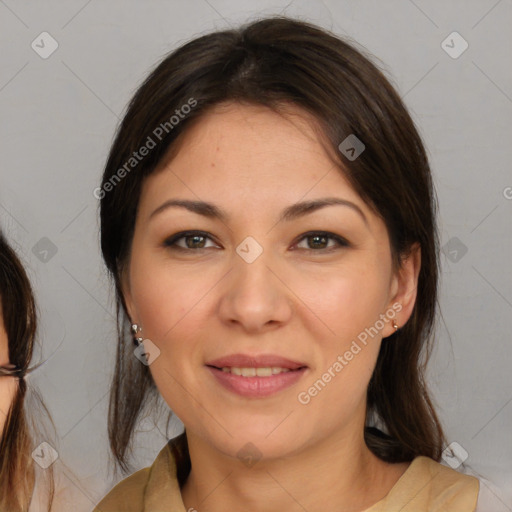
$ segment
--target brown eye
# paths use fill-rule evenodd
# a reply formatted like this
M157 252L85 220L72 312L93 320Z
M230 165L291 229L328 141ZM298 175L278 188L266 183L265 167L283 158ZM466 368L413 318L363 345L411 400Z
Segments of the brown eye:
M311 232L304 234L300 240L301 241L306 239L308 247L301 247L307 250L314 251L319 251L324 250L324 252L333 250L339 247L348 247L349 243L341 237L332 233L326 232ZM329 242L334 242L334 243L329 246Z
M181 232L174 235L167 239L164 243L165 246L169 248L184 250L193 250L209 248L205 246L207 240L212 240L207 233L196 231L189 231L187 232ZM184 243L181 242L183 239Z

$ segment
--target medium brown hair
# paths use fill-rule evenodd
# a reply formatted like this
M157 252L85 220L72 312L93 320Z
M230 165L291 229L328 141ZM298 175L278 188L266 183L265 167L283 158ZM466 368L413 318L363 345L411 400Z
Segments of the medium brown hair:
M18 378L18 384L13 401L7 415L0 441L0 510L12 512L26 512L29 508L35 484L35 468L31 454L34 448L33 443L32 425L25 411L25 402L28 388L24 376L36 367L30 367L33 354L37 327L37 316L35 300L29 279L17 255L0 232L0 296L4 326L7 334L10 364L14 365L14 369L6 371ZM48 511L53 501L54 485L52 468L48 468L46 474L48 485ZM37 401L49 419L48 411L36 391L32 390Z
M419 273L416 303L409 321L382 344L377 363L367 391L367 425L364 436L368 447L379 457L389 462L408 461L421 454L439 461L444 441L443 432L424 382L424 367L428 359L436 315L438 276L438 235L435 221L436 202L428 160L421 138L406 108L394 88L364 50L326 30L305 22L283 17L273 17L252 22L237 29L214 32L194 39L172 52L155 68L136 92L119 127L104 170L100 197L101 250L116 287L118 322L118 346L109 407L109 435L112 452L123 470L128 468L127 455L136 421L148 397L155 395L156 389L147 366L138 363L134 356L121 284L123 270L128 262L142 183L156 168L163 158L178 147L177 138L214 106L226 102L262 105L281 113L290 103L313 116L321 128L333 161L366 203L384 220L389 234L394 266L398 270L402 259L417 242L421 248L421 268ZM337 147L351 133L365 144L364 152L353 161L344 157ZM135 165L131 158L157 132L159 136L157 145ZM192 98L197 105L172 126L168 121L176 110L189 103Z

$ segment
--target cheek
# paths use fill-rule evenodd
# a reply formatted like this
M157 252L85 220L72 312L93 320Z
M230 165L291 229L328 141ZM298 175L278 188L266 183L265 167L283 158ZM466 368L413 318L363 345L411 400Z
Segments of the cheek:
M356 266L312 280L303 278L297 283L298 294L313 312L309 314L310 324L307 328L311 333L313 328L318 329L316 339L319 357L311 376L306 383L300 403L308 402L308 407L317 408L321 411L327 421L337 422L345 413L349 416L364 400L368 383L376 363L381 343L380 326L377 322L385 306L387 297L386 274L379 271L378 264L365 267Z
M330 346L339 350L343 348L343 344L355 338L362 332L374 325L386 304L388 291L386 283L386 274L380 272L377 264L365 267L354 265L315 274L305 273L296 276L294 288L294 292L310 311L309 316L303 318L310 318L310 330L316 324L321 331L325 340Z
M208 293L220 278L204 271L199 274L194 269L185 269L181 266L146 260L140 258L132 262L131 287L132 295L137 315L134 319L141 323L143 338L151 340L159 349L159 355L149 367L156 385L168 405L180 416L181 408L179 403L185 387L189 392L195 392L194 387L196 378L195 367L202 364L204 334L205 330L204 325L213 315L211 300L208 300ZM148 268L152 268L151 272L143 272Z
M136 318L143 327L144 335L157 343L162 342L168 337L172 330L178 329L182 322L187 323L187 316L197 304L205 292L206 287L204 278L196 278L193 270L189 271L185 269L141 256L132 262L131 275L131 291L136 310Z

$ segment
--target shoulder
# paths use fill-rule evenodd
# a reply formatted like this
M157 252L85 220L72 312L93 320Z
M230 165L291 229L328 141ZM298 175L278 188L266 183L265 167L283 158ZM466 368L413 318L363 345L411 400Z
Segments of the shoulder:
M411 502L423 503L428 506L425 510L453 512L473 512L476 506L479 490L479 480L472 476L463 474L449 467L443 465L428 457L421 456L415 458L409 467L410 473L409 477L412 483L416 484L417 494Z
M479 480L472 476L463 474L449 467L443 465L428 457L420 456L414 459L410 465L385 498L370 508L367 512L378 512L397 509L403 512L474 512L478 498L479 488Z
M413 462L415 465L418 473L424 473L426 477L432 477L432 485L439 488L454 487L474 490L478 491L478 479L473 476L462 473L440 463L439 463L428 457L422 456L415 458Z

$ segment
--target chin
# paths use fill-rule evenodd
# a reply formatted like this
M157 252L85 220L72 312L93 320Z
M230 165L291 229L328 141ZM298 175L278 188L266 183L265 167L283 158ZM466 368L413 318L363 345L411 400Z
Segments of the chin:
M226 427L228 431L234 435L232 437L223 432L221 436L216 435L209 438L209 443L221 452L231 457L237 458L244 462L245 459L256 461L256 460L267 461L278 459L292 455L300 450L307 443L307 439L302 439L297 436L297 430L291 431L290 428L276 427L282 419L281 417L279 421L273 422L270 428L267 421L260 424L254 423L249 427L238 426L231 428Z

